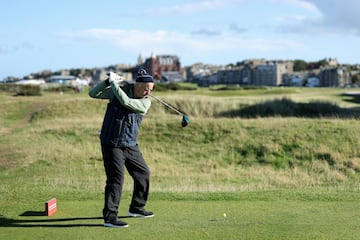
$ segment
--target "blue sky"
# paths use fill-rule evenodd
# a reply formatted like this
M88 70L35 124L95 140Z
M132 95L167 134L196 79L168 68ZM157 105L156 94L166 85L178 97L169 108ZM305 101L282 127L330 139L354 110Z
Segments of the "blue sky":
M278 59L302 59L306 61L317 61L324 58L337 58L340 63L360 64L360 1L356 0L194 0L178 0L168 1L162 0L144 1L134 0L130 1L108 0L70 0L55 1L49 0L19 0L15 1L0 1L0 80L8 76L22 77L28 74L45 70L56 70L68 68L83 68L102 67L118 63L135 64L139 55L146 58L153 54L173 54L179 57L183 66L188 66L198 62L223 65L253 58Z

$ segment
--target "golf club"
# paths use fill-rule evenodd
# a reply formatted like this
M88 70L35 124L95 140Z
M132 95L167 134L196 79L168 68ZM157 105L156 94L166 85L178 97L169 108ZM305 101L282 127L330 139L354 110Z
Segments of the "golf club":
M172 110L178 114L182 116L182 121L181 123L182 127L186 127L189 123L190 121L189 117L175 108L169 104L165 102L157 97L154 96L150 94L148 95L150 96L165 106Z

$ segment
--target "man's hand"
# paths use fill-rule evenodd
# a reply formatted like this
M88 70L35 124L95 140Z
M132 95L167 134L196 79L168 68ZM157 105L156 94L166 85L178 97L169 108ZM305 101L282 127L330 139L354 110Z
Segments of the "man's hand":
M112 72L110 72L109 75L109 83L113 82L118 83L122 81L121 76L116 73Z

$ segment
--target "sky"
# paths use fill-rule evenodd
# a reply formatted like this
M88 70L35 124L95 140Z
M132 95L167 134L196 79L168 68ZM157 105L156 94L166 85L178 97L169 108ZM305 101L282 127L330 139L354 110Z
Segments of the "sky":
M308 62L321 60L325 58L335 58L342 64L360 64L360 1L356 0L173 0L131 1L109 0L64 0L60 1L48 0L24 0L8 1L2 0L0 4L0 80L8 76L19 77L45 70L57 71L61 69L105 67L114 64L124 64L135 65L140 54L144 60L152 55L175 55L179 57L183 67L198 63L225 65L253 58L262 58L270 60L289 60L300 59Z

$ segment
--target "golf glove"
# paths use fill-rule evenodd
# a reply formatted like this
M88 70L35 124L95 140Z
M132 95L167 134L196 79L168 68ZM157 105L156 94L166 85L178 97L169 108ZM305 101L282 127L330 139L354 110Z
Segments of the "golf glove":
M118 83L122 81L121 76L120 76L117 74L113 72L110 72L109 75L109 83L113 82Z

